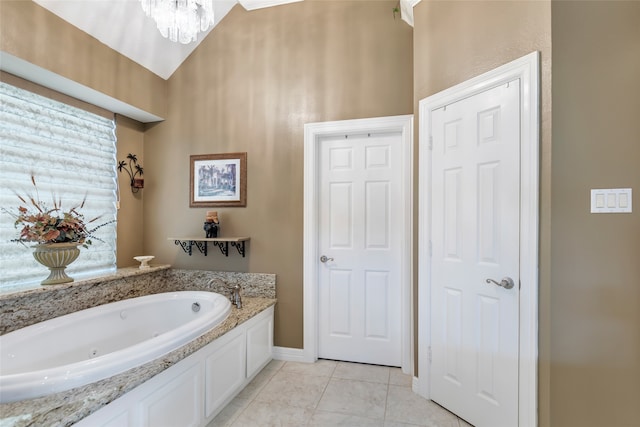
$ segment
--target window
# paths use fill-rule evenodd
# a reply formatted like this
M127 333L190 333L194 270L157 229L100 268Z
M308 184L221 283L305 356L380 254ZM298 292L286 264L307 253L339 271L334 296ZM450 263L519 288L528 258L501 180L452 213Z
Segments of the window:
M16 194L36 194L30 178L35 177L39 198L51 206L53 194L62 201L63 210L80 204L86 195L86 202L81 211L87 220L100 216L96 225L116 219L116 150L115 121L7 84L0 81L0 206L14 213L21 203ZM0 288L37 284L47 277L48 271L34 260L31 245L25 246L10 240L17 238L19 230L15 228L13 217L3 210L0 216ZM76 279L116 270L116 224L114 222L97 230L95 234L100 240L92 239L93 243L88 249L82 247L80 257L67 268L66 272Z

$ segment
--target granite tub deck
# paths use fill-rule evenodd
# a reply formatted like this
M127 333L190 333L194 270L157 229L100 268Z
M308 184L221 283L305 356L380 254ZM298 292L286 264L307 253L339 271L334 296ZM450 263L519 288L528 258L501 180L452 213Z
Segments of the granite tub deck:
M0 293L0 316L3 334L15 329L75 311L124 299L156 293L183 290L206 290L228 295L229 285L242 284L243 309L233 307L229 316L222 324L183 346L159 358L109 378L85 386L39 398L4 404L0 404L0 427L11 426L70 426L136 387L276 303L275 294L275 274L235 273L183 270L173 270L167 265L144 270L135 268L118 270L116 275L50 287L41 287L17 293ZM16 328L12 321L18 323Z

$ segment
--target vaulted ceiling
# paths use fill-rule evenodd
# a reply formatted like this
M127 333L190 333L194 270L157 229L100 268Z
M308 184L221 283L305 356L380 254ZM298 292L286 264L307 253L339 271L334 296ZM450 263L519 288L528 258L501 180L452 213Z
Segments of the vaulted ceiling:
M36 3L73 25L94 37L101 42L165 79L169 78L180 65L209 33L213 27L198 36L197 41L187 44L174 43L162 37L152 18L146 16L138 0L32 0ZM284 4L303 0L214 0L215 16L215 27L238 2L247 10Z

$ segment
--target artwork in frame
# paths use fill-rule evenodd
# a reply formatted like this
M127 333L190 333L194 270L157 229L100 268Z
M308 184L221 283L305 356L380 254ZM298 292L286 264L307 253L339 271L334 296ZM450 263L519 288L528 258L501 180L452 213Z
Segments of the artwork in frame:
M190 207L246 207L247 167L247 152L244 153L235 153L196 155L190 155Z

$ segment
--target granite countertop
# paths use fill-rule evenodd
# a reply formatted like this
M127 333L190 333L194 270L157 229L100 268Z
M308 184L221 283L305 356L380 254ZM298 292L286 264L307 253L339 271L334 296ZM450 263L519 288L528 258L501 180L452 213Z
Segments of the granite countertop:
M181 347L152 361L119 374L103 380L67 391L53 394L48 396L11 403L0 404L0 427L47 426L70 426L126 393L184 358L195 352L217 338L276 303L276 298L268 298L243 296L243 306L240 310L232 306L232 311L226 320L213 329Z
M141 269L138 267L132 267L120 268L115 271L111 271L98 275L94 275L89 278L80 278L68 283L52 285L44 285L36 284L26 287L24 285L14 286L6 286L0 289L0 301L11 299L17 296L23 297L30 295L45 295L52 292L57 292L62 290L85 287L101 283L107 280L111 281L124 278L143 275L159 271L171 269L171 265L154 265L147 269Z

